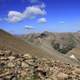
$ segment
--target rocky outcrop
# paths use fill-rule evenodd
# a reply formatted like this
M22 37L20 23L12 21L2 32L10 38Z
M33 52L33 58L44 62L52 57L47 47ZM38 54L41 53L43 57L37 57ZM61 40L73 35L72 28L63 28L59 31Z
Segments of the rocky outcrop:
M71 64L67 64L59 61L57 59L57 61L53 59L49 59L43 58L41 59L34 56L32 56L28 54L16 54L13 52L9 50L0 50L0 80L79 80L80 78L80 66L72 66Z
M34 34L29 34L25 36L22 37L21 35L21 37L22 39L27 40L33 43L36 43L38 46L39 42L41 45L47 42L48 44L49 42L51 47L52 47L61 53L65 54L74 48L78 48L76 47L80 48L80 33L78 32L70 33L72 32L68 32L64 33L66 32L60 33L55 32L57 33L53 32L50 32L46 31L42 33L34 33L36 34L32 33Z

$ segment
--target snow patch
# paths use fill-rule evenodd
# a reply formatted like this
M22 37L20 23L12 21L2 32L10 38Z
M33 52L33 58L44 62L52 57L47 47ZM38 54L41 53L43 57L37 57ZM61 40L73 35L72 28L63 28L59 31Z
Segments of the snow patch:
M70 57L72 59L78 59L75 57L76 56L72 54Z

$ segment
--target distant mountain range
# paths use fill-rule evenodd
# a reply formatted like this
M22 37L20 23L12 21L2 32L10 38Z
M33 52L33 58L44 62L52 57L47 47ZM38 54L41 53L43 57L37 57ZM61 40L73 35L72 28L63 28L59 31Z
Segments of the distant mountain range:
M0 49L7 48L8 48L16 53L21 54L31 54L32 56L36 56L40 58L51 58L57 60L59 60L63 62L69 63L75 65L75 64L79 64L79 57L78 60L77 60L70 58L70 54L68 57L67 53L73 49L78 47L79 49L80 44L79 35L80 33L51 33L46 31L42 33L37 33L20 36L18 37L19 36L14 36L3 30L0 30ZM70 47L68 52L68 49L66 54L66 52L65 53L63 52L65 51L61 52L60 49L63 50L67 51L66 50L66 48ZM62 54L60 53L64 53ZM80 54L79 52L78 54Z
M53 53L52 49L53 50L58 52L55 53L65 54L66 57L67 55L70 59L70 56L73 55L77 58L78 58L79 61L80 59L80 32L76 32L72 33L72 32L58 33L56 33L52 32L54 33L46 31L42 33L33 33L26 35L20 37L25 41L28 41L35 44L36 45L40 47L42 47L42 49L46 48L45 49L52 52ZM73 52L75 53L70 53ZM68 55L69 53L70 55Z

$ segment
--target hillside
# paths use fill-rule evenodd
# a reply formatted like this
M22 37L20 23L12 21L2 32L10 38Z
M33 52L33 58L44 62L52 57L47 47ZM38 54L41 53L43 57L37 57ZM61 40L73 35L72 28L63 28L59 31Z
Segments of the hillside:
M67 56L71 57L73 54L76 60L77 58L80 62L80 48L75 48L73 49L67 53Z
M65 33L54 33L46 31L42 33L37 33L29 34L26 36L21 37L25 40L27 40L35 44L39 45L44 44L48 44L46 45L50 44L48 45L52 47L61 53L65 54L74 48L80 48L80 32L70 33L71 32Z
M31 54L27 54L19 55L17 52L16 55L13 55L14 52L9 49L4 50L4 47L3 50L0 50L0 80L79 80L80 78L80 66L74 65L73 67L71 64L67 64L58 60L44 58L40 59L37 57L29 55Z
M73 64L74 65L78 63L76 62L74 62L66 56L62 54L61 54L56 50L51 47L52 46L48 46L51 44L47 43L48 44L44 43L43 46L37 45L36 45L32 43L28 40L24 41L19 38L16 37L3 30L0 30L0 48L4 48L4 47L9 49L15 52L16 53L20 54L20 55L24 54L28 54L27 53L32 55L33 56L37 56L39 58L45 58L43 57L48 58L52 58L56 60L59 60L63 62L63 61L67 63ZM46 42L44 39L43 42Z
M51 46L51 38L46 38L44 39L44 36L47 37L44 35L43 37L43 33L40 38L40 36L37 36L39 37L39 41L37 44L37 40L34 44L34 42L30 42L27 37L26 39L25 37L25 39L21 37L19 39L16 35L16 37L3 30L0 30L0 80L79 80L80 78L80 65L78 57L77 59L70 58L70 55L67 55L70 53L64 54L62 54L55 49ZM75 52L78 51L79 54L80 51L76 49L71 51ZM37 37L35 38L36 39L37 39Z
M67 53L73 49L76 48L80 48L80 33L79 32L71 33L54 33L46 31L42 33L34 33L23 36L21 36L21 40L22 38L25 42L28 41L42 48L42 49L47 51L48 53L48 51L55 55L57 55L64 59L64 57L66 61L66 58L69 59L73 60L68 56L67 57ZM78 56L79 53L75 54ZM76 62L74 59L73 62ZM79 63L78 59L77 62ZM53 53L54 52L56 53Z
M2 47L8 48L20 54L30 53L30 54L40 57L50 57L52 56L48 53L32 45L27 42L22 41L24 40L20 40L20 39L15 37L7 32L3 30L0 30L0 48L4 48ZM47 54L44 54L45 53Z

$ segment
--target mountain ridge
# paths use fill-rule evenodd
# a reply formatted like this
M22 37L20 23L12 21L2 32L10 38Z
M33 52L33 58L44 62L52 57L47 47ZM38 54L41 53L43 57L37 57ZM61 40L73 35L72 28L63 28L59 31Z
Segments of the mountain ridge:
M53 47L49 46L51 44L45 41L47 40L45 39L40 42L46 42L42 45L44 46L39 46L42 44L36 45L32 43L27 40L25 41L22 39L16 37L3 30L0 30L0 48L2 46L8 48L16 53L21 54L31 54L33 56L37 56L39 58L50 58L64 62L68 64L69 63L73 65L77 64L77 63L75 60L74 62L66 56L62 55L64 54L59 54L61 53L56 50L51 48ZM44 35L43 36L44 38Z

